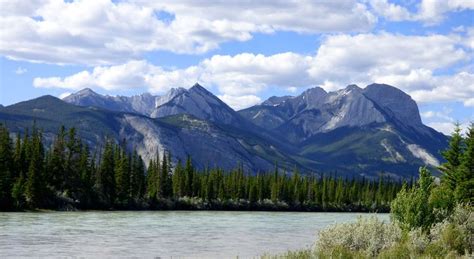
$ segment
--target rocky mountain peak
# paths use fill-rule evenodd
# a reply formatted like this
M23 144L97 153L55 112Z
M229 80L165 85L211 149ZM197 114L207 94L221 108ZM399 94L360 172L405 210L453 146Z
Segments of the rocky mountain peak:
M293 97L291 96L280 96L282 97L277 96L273 96L269 98L268 99L261 103L261 105L266 106L275 106L279 105L284 102Z
M76 95L80 95L84 96L89 95L93 95L95 96L100 95L94 91L90 88L85 88L81 90L76 93Z
M232 109L213 94L197 83L188 90L181 88L176 90L172 90L169 92L159 100L159 104L153 112L152 111L151 117L157 118L180 114L189 114L194 116L197 118L224 124L237 124L242 118Z
M422 124L417 104L409 95L399 89L389 85L383 84L370 84L363 90L363 94L375 103L390 117L396 119L403 124L415 126L418 126Z

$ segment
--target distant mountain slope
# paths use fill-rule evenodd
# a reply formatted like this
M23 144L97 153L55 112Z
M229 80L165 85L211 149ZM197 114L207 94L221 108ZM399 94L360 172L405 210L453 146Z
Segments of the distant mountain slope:
M156 101L160 98L147 93L130 97L122 96L106 96L96 93L88 88L84 89L63 98L64 101L75 105L82 106L92 106L114 111L131 112L137 113L145 115L150 115L156 107Z
M196 84L188 90L183 89L175 94L160 105L156 107L151 116L152 117L157 118L180 114L189 114L198 118L221 124L237 125L243 122L241 116L226 104L199 84Z
M353 171L359 174L366 174L375 170L404 173L409 174L421 165L427 164L433 166L438 165L442 159L438 150L444 149L447 144L447 137L440 133L422 124L417 105L410 96L392 86L380 84L372 84L363 89L355 85L350 85L339 91L326 93L323 89L318 87L307 90L298 96L279 99L273 97L259 105L239 111L240 114L260 127L269 129L276 134L283 136L291 143L299 148L298 155L307 159L310 163L301 162L303 165L316 167L324 170L337 169L344 171Z
M298 96L271 97L260 105L236 112L217 97L196 83L191 89L176 88L161 96L143 95L128 97L103 96L87 88L60 100L50 95L5 107L0 107L0 121L5 122L12 132L21 132L26 127L31 127L34 120L45 133L45 139L50 141L61 125L77 128L80 135L93 147L100 146L107 136L117 140L126 139L130 148L134 148L147 160L155 156L156 152L170 151L175 159L185 160L188 155L192 156L195 164L200 167L215 166L230 169L240 164L248 171L270 170L277 161L279 166L291 170L296 166L306 172L331 172L350 177L357 176L376 177L381 171L396 178L416 175L418 166L426 165L437 166L442 160L439 151L446 147L448 137L422 124L416 104L409 95L392 86L380 84L372 84L363 89L351 84L340 91L328 92L318 87L307 90Z
M170 151L175 161L180 160L185 161L188 155L192 155L193 161L197 167L202 169L207 166L213 167L217 166L229 170L241 165L245 170L253 172L260 170L268 170L272 168L275 160L284 160L288 155L282 153L261 139L256 137L224 130L210 122L198 119L190 115L175 115L160 119L154 119L139 114L110 111L93 107L82 107L69 104L51 96L45 96L6 107L0 110L0 121L6 124L12 132L23 132L26 127L31 128L34 121L36 126L44 131L45 140L50 143L62 124L67 127L76 127L79 135L93 148L101 146L107 137L113 138L117 141L126 140L130 148L135 148L146 161L155 157L156 152Z

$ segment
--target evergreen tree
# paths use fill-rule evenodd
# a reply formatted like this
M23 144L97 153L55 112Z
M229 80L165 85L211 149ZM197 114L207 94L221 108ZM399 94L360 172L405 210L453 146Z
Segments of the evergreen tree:
M193 181L194 169L192 165L191 157L189 156L188 156L186 161L186 165L184 170L185 172L185 196L191 197L195 194L193 190Z
M98 176L96 178L96 188L103 201L108 205L113 205L113 201L115 200L115 181L114 164L115 166L114 159L114 150L112 142L109 140L107 140L105 146L102 156L98 172Z
M170 155L165 153L163 154L162 167L159 175L159 189L160 197L167 198L172 196L172 189L171 174Z
M463 139L461 135L461 129L459 123L457 123L454 131L452 135L450 140L448 149L442 152L443 157L445 158L447 162L441 165L439 168L443 173L443 178L444 184L447 184L452 191L456 188L457 175L459 166L461 165L463 149Z
M30 144L30 158L25 192L26 200L29 206L33 208L37 208L41 206L44 196L44 188L46 185L44 181L43 174L44 153L41 133L35 128L33 128L32 140Z
M140 157L136 151L134 151L132 157L131 165L130 184L130 198L135 201L137 201L143 197L145 189L145 183L144 166L142 158Z
M115 165L114 171L115 175L115 179L116 199L117 204L123 205L128 204L130 196L129 197L130 191L130 174L129 157L122 148L118 147L116 148Z
M65 154L66 142L65 138L66 136L65 127L62 125L53 143L50 159L49 157L48 162L47 169L48 173L47 177L51 180L51 184L56 190L60 190L64 189L64 187L67 176L66 177L67 172L65 168L65 159L66 155Z
M8 129L0 123L0 208L12 208L13 203L11 195L11 191L13 186L13 157L12 142L10 138Z
M456 177L456 187L454 191L455 199L460 202L468 203L473 204L474 202L474 123L472 123L468 129L467 135L465 140L466 146L463 154L461 158L461 163L458 169Z

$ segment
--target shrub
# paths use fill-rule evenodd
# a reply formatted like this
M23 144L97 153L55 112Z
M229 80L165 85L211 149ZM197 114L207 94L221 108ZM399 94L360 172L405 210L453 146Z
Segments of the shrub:
M397 225L390 223L386 223L380 220L376 216L371 217L359 217L357 221L353 223L336 224L320 232L319 238L316 244L317 252L323 254L339 257L344 255L350 251L359 253L364 256L376 256L381 250L386 249L394 245L401 240L402 232ZM336 256L334 253L335 253L341 256Z
M450 217L444 220L444 221L433 226L430 233L431 240L433 244L433 249L438 246L444 248L446 252L453 251L460 255L465 254L471 254L474 249L474 214L471 207L464 205L457 205Z

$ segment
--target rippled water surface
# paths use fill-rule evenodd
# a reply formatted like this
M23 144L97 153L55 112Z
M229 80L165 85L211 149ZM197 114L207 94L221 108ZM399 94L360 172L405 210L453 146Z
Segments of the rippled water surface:
M311 246L314 242L317 231L333 223L351 221L364 214L348 213L248 212L196 211L154 211L152 212L52 212L30 213L0 213L0 257L22 257L26 256L45 257L53 256L58 257L70 256L89 257L128 257L132 256L145 257L232 257L238 256L251 257L268 253L272 254ZM389 219L387 214L377 215L384 219Z

